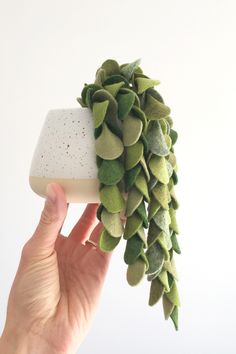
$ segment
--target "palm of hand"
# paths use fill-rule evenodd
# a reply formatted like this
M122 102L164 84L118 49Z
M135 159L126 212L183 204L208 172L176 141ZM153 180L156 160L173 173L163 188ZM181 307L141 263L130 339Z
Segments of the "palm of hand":
M53 349L58 353L74 352L87 333L95 314L106 274L109 264L111 253L104 253L90 244L84 244L85 240L89 238L97 242L103 224L98 223L91 233L92 227L96 221L96 203L87 206L81 218L75 226L68 237L59 234L50 255L44 258L28 257L28 253L31 253L33 248L37 248L37 238L28 242L28 246L24 247L19 267L10 294L8 308L9 314L12 312L20 318L25 320L19 324L29 333L47 343L48 347Z

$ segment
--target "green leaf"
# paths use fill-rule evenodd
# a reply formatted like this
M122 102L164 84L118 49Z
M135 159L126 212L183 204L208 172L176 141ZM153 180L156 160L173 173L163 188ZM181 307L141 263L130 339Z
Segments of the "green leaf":
M138 109L140 106L140 102L139 97L136 92L129 87L123 87L121 88L119 93L122 94L126 94L130 93L135 95L135 98L134 103L132 107L130 112L134 115L135 115L134 112L133 108L137 107Z
M143 248L144 243L143 242L139 236L140 235L135 234L134 236L127 240L124 256L124 260L126 264L133 264L137 259L140 255Z
M177 234L179 234L179 230L178 225L176 219L176 213L175 208L174 210L171 206L169 209L170 218L171 218L170 228Z
M132 92L131 92L124 94L120 94L120 92L117 96L118 108L118 115L119 119L123 120L129 113L134 103L135 99L135 94Z
M162 208L160 208L154 216L153 219L158 227L162 230L168 235L169 235L169 229L170 219L168 210L166 210Z
M170 317L172 320L174 324L176 331L178 330L178 308L179 307L175 306L170 316Z
M164 103L164 101L162 97L158 91L157 93L157 90L153 88L149 88L146 92L148 94L149 94L156 99L162 103Z
M154 279L158 278L159 273L160 275L161 270L160 268L157 272L150 274L147 275L147 280L150 281L154 280Z
M95 140L95 146L96 154L100 157L104 159L111 160L118 158L123 152L124 149L122 141L114 134L110 131L106 124L107 123L103 123L103 127L102 132L99 137Z
M142 142L139 141L133 145L126 148L125 151L125 164L126 170L129 170L138 164L140 160L143 155L143 146Z
M181 252L178 242L176 234L175 235L174 231L171 237L171 240L173 249L177 254L181 254Z
M109 104L107 110L105 118L105 122L109 124L108 125L121 134L122 123L121 122L118 118L117 114L118 106L116 99L106 90L104 89L99 89L94 93L92 97L93 103L96 102L102 102L105 100L109 100Z
M102 162L98 170L98 178L100 182L106 185L112 185L116 184L123 178L124 174L124 168L122 164L119 160L102 160Z
M149 120L158 119L167 117L170 113L170 108L164 104L152 97L151 95L147 94L147 98L145 107L144 111L146 115Z
M101 68L100 68L96 71L95 80L94 84L101 86L102 86L106 76L105 70Z
M171 117L170 116L166 116L168 117L165 117L165 119L168 123L171 128L173 125L173 121Z
M170 290L168 279L167 272L164 270L162 270L160 274L158 276L159 281L161 282L165 289L165 292L171 291Z
M175 281L173 281L173 283L169 292L165 294L167 295L166 296L170 302L176 306L180 306L180 302L177 286Z
M142 132L141 136L141 140L144 146L144 154L145 158L147 158L150 152L149 153L148 143L146 138L143 132Z
M101 221L101 215L102 211L104 208L104 206L100 203L98 207L96 212L96 216L99 221Z
M101 68L105 70L106 76L114 75L115 74L119 74L120 72L119 64L115 60L111 59L108 59L102 63Z
M135 79L138 89L138 94L141 94L148 89L153 87L159 84L161 82L158 80L153 80L149 78L139 77Z
M101 89L102 87L100 85L92 84L85 84L83 89L81 93L81 95L83 103L87 105L86 100L86 96L88 100L87 91L90 90L90 101L93 96L93 95L96 91Z
M150 179L150 176L149 171L144 157L143 155L141 159L140 158L140 163L142 166L144 172L146 176L148 183Z
M77 97L76 99L78 103L79 102L81 106L82 107L87 107L87 106L83 101L81 97Z
M177 280L178 280L178 276L173 256L172 256L171 260L167 261L164 262L164 264L163 268Z
M137 233L143 242L144 243L144 247L146 248L148 247L147 242L146 236L144 230L143 226L141 226L137 231ZM146 258L146 255L144 255L144 258Z
M132 115L136 116L138 118L142 121L143 125L143 131L146 131L147 125L147 118L144 112L140 107L135 104L134 104L131 110Z
M135 182L135 181L141 170L141 167L138 163L136 166L129 170L125 172L125 180L126 188L126 192L128 192Z
M169 126L167 121L163 118L158 120L161 126L161 127L163 134L168 134L168 126Z
M136 187L131 187L133 188L129 191L127 200L126 205L126 210L125 214L127 217L131 216L138 207L142 201L143 199L143 195L138 191Z
M170 257L168 249L166 242L166 238L164 232L161 232L158 236L156 240L159 244L163 250L165 259L165 261L169 261L170 259Z
M156 304L160 299L164 293L164 287L161 282L160 282L158 278L156 278L152 280L150 288L149 299L149 305L152 306Z
M149 204L148 205L148 220L150 221L156 213L161 206L159 202L156 199L152 198L151 199L151 200Z
M124 229L123 225L121 221L120 214L118 213L111 213L109 212L104 208L101 214L101 220L104 226L111 236L116 237L121 237L123 234Z
M142 202L141 203L136 210L136 211L142 219L143 221L143 226L146 228L148 228L149 223L148 222L146 210L145 204L146 203Z
M139 284L143 278L145 274L145 272L147 268L145 261L140 257L133 263L134 264L128 265L127 273L126 275L127 281L131 286L135 286Z
M177 163L175 154L171 152L170 153L168 157L168 160L170 164L171 164L173 169L175 168Z
M158 227L154 221L155 220L151 220L150 223L148 231L148 235L147 239L148 247L151 247L152 244L156 243L158 237L162 232L162 230Z
M172 141L172 145L174 145L176 142L178 138L178 135L176 131L172 129L170 131L170 137Z
M123 142L125 147L130 146L134 144L138 141L140 137L142 132L143 124L141 120L129 114L124 120L123 125Z
M104 87L108 92L112 94L113 97L117 97L116 96L119 91L121 87L125 85L124 81L122 81L120 82L108 85L105 85Z
M92 107L93 112L93 116L94 128L96 128L100 126L103 122L106 114L109 103L109 100L106 100L102 102L94 102L93 105L93 109Z
M175 185L178 183L178 177L175 171L176 170L173 170L173 174L172 175L173 181Z
M164 137L169 150L170 150L172 146L172 142L170 136L168 134L164 134Z
M133 75L134 72L138 67L141 61L141 59L138 59L134 61L134 62L126 64L127 65L122 66L122 68L120 68L120 70L121 74L125 76L127 80L130 80L132 75Z
M149 148L152 153L159 156L166 156L169 154L169 150L159 122L156 120L152 121L149 121L146 137L147 139Z
M146 268L146 272L148 270L149 266L148 260L145 253L144 249L142 249L140 256L143 260L145 262Z
M150 160L148 165L152 173L160 182L164 184L168 184L169 182L169 173L168 171L165 157L162 157L153 155Z
M124 199L117 186L115 185L111 185L113 186L103 186L99 193L101 202L108 211L112 213L117 213L124 209L125 204Z
M117 245L120 241L121 237L120 238L114 237L113 237L108 233L106 229L103 229L103 230L100 236L99 241L99 247L102 251L107 252L111 252Z
M131 216L127 217L127 218L125 226L124 234L123 236L126 240L132 237L137 231L141 226L142 224L142 219L137 213L133 213Z
M146 274L152 274L156 272L161 269L164 263L164 253L162 249L158 243L155 243L149 247L146 252L146 256L148 260L149 264L149 268Z
M152 190L152 192L156 200L160 203L163 208L168 210L169 208L169 204L168 204L171 200L170 193L167 185L161 184L158 183Z
M129 83L127 79L121 75L117 74L114 75L110 75L112 76L107 77L103 83L103 85L108 85L121 82L124 82L124 87L122 88L123 90L125 86L127 88L129 88Z
M142 193L144 197L147 202L150 202L150 198L149 196L147 183L145 177L143 173L141 172L136 179L135 184L136 188Z
M86 92L86 96L85 101L86 105L91 109L92 109L93 101L92 102L92 97L94 93L94 89L90 87Z
M171 303L167 297L167 294L165 293L162 298L163 302L163 306L164 314L166 321L170 316L171 314L174 309L175 305L172 302Z
M150 177L150 181L148 183L148 187L150 192L151 192L153 188L157 185L158 181L156 178L157 177L154 177L151 173Z
M173 168L169 161L167 160L165 160L166 165L169 179L171 178L169 177L171 177L173 172Z
M173 187L170 191L171 201L172 205L175 210L179 208L179 203L176 196L174 188Z

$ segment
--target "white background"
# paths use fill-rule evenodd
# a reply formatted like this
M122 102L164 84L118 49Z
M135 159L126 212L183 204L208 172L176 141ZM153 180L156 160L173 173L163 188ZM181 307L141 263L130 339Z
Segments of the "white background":
M236 352L235 319L236 314L235 251L236 242L235 225L235 89L236 76L235 25L236 2L227 0L126 1L34 0L6 1L0 0L0 133L1 158L0 171L0 233L0 329L3 329L8 294L16 271L22 246L34 231L45 201L32 192L28 183L28 176L32 155L42 124L49 109L56 108L79 107L75 97L80 96L84 83L93 83L95 71L108 58L116 59L121 64L141 58L141 66L145 74L162 82L157 88L171 108L175 128L180 136L175 148L179 169L179 183L176 187L176 193L181 204L177 214L181 233L179 237L183 255L175 257L180 278L179 287L182 304L180 311L180 331L175 333L171 321L164 320L161 304L148 307L149 284L145 278L139 286L132 288L126 282L126 266L123 261L124 241L114 252L104 288L98 313L92 328L79 350L80 354L100 353L107 354L133 353L196 354L232 354ZM67 234L82 212L84 205L71 204L62 232Z

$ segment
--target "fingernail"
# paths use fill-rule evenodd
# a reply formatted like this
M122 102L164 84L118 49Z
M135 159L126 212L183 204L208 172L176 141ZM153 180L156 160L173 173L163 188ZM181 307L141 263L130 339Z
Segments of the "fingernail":
M56 200L56 194L52 186L50 185L52 184L48 184L46 190L46 200L47 204L49 202L51 204L55 204Z

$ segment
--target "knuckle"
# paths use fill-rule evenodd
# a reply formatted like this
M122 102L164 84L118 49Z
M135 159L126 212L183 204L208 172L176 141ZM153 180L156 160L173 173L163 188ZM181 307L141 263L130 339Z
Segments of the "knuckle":
M59 221L59 216L56 214L54 214L50 212L46 209L44 209L41 214L40 221L41 224L45 225L49 225L58 221Z
M88 216L83 216L80 220L80 225L85 226L87 226L91 224L92 223L92 219Z
M21 252L21 258L23 258L24 259L29 257L31 250L31 246L29 241L27 241L24 245Z

